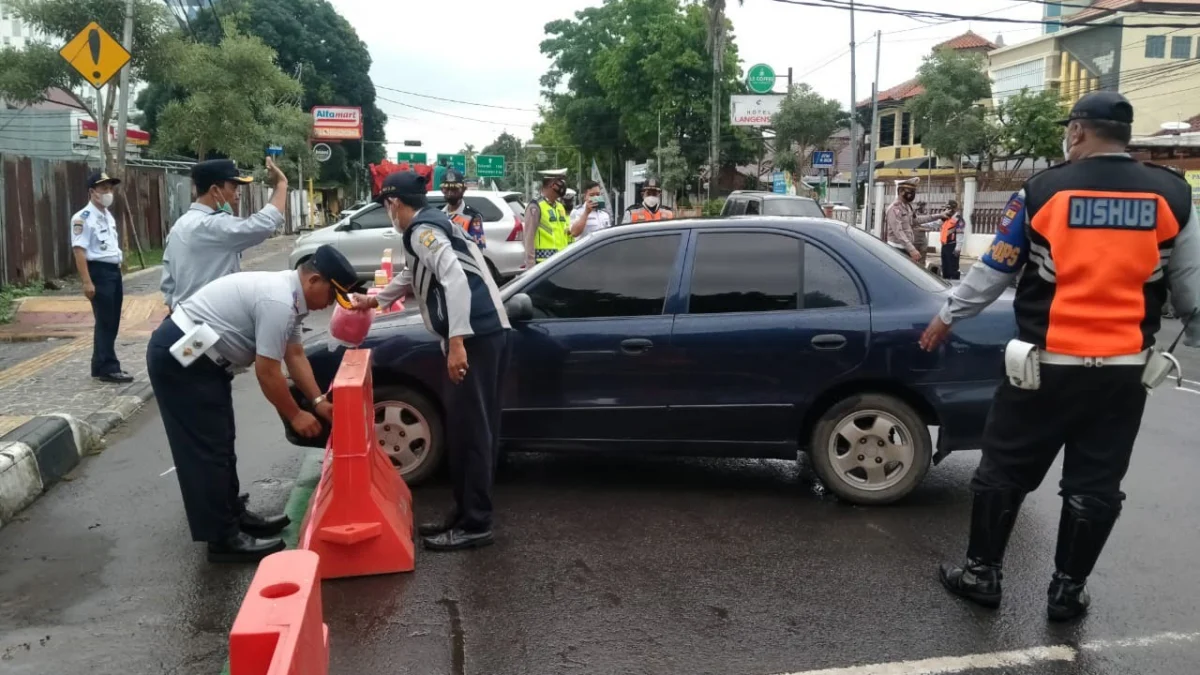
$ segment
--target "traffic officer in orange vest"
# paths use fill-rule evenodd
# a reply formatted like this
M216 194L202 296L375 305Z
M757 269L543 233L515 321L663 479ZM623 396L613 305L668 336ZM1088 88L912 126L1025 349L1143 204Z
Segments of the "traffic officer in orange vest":
M921 347L932 352L947 339L956 323L979 313L1019 277L1014 305L1018 334L1005 351L1006 378L997 392L985 427L981 462L971 482L974 497L966 562L941 566L940 579L949 592L989 608L1001 603L1002 558L1024 496L1039 486L1060 451L1066 446L1060 493L1063 499L1053 574L1048 591L1048 618L1062 622L1084 614L1091 603L1085 585L1120 513L1125 495L1121 490L1149 391L1167 372L1162 353L1153 349L1168 288L1179 316L1185 317L1185 344L1200 348L1200 224L1187 181L1169 169L1136 161L1127 154L1134 109L1120 93L1105 91L1085 95L1073 107L1065 124L1064 152L1069 162L1034 175L1012 198L989 251L973 266L920 338Z
M674 212L661 206L661 188L657 179L649 177L642 188L642 201L629 207L626 211L623 223L634 223L674 219Z
M486 248L486 240L484 232L483 219L481 212L465 203L464 196L466 188L464 177L456 170L451 168L444 171L441 190L446 200L446 204L443 210L454 224L462 228L469 238L481 249Z
M965 228L962 215L956 200L950 199L947 204L946 211L951 215L942 222L940 236L941 250L941 273L943 278L949 280L956 280L960 278L960 265L958 241Z

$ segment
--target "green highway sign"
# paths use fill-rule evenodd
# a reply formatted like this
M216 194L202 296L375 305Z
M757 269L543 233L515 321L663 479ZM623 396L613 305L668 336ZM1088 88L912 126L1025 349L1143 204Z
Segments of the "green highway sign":
M443 154L439 153L436 158L437 165L447 167L455 168L461 175L466 176L466 157L462 154Z
M747 71L746 83L750 90L755 93L764 94L770 93L774 88L776 80L776 74L772 67L766 64L761 63L753 66Z
M483 155L476 156L476 166L478 177L483 178L497 178L506 176L506 158L502 155L495 156Z
M427 164L427 154L424 152L397 152L397 162L406 162L418 164Z

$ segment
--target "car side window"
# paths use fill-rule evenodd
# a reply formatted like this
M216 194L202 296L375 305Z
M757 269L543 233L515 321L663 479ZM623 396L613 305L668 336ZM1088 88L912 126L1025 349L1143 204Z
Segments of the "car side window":
M503 213L488 197L473 197L468 195L464 197L467 204L481 213L484 222L497 222L503 219Z
M743 215L746 213L747 203L745 199L740 198L732 200L732 207L729 214L731 216Z
M614 241L578 257L545 278L537 281L526 291L532 301L535 319L552 319L653 316L662 314L669 284L680 247L680 234L662 234Z
M761 215L761 202L756 199L748 200L745 205L745 215Z
M378 207L356 215L351 218L355 230L365 230L385 228L393 226L391 222L386 209L382 207Z
M802 240L784 235L758 232L704 232L699 234L694 258L688 314L703 314L795 310L799 308L802 274Z
M844 266L823 250L811 245L804 245L803 283L803 308L808 309L844 307L862 305L862 299L854 280Z

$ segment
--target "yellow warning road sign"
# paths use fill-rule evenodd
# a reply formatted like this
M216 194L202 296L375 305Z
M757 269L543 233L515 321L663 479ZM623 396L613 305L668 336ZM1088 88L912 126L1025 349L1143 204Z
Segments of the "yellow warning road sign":
M96 88L102 87L128 63L131 57L128 51L96 22L92 22L82 30L59 51L60 55L87 80Z

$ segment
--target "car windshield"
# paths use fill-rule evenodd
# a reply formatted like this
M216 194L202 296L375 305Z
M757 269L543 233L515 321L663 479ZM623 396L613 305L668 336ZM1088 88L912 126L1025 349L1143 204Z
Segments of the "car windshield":
M526 207L521 201L519 195L511 195L505 198L514 215L519 218L523 218Z
M949 283L939 277L916 265L907 257L898 250L892 247L873 235L855 227L847 226L847 231L852 239L917 286L931 292L940 292L950 287Z
M812 200L803 198L790 199L782 198L764 199L763 208L763 215L776 216L811 217L823 218L824 214L821 208Z

